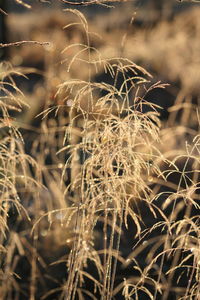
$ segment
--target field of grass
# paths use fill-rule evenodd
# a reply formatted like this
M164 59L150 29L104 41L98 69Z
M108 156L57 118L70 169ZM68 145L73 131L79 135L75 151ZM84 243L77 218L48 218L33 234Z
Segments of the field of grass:
M0 300L77 300L89 299L104 300L147 300L189 300L200 299L200 120L199 110L200 94L200 6L199 2L183 3L168 1L156 9L155 1L74 1L70 4L65 1L9 1L18 5L18 12L0 10L6 20L6 44L0 43L1 50L6 49L5 59L0 62Z

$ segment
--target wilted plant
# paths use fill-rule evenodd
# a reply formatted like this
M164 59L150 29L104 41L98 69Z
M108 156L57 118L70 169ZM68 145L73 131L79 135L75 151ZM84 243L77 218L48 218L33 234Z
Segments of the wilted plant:
M24 256L25 252L23 245L23 235L18 235L17 228L21 222L30 222L30 217L28 211L28 207L31 205L28 199L22 203L23 196L28 190L35 191L40 184L36 177L32 177L35 173L36 167L35 161L29 156L24 153L24 142L16 121L16 113L21 113L25 105L22 92L18 89L12 77L13 75L18 76L22 75L18 70L14 70L9 64L3 63L0 66L0 100L1 118L0 122L1 126L0 149L1 189L0 197L1 207L1 216L0 214L1 224L0 240L1 250L1 280L0 291L2 299L11 299L14 291L16 291L16 296L20 289L17 283L17 275L15 272L20 256ZM16 220L15 226L13 228L10 224L10 215L15 216Z
M75 20L65 26L66 32L75 26L81 28L81 35L77 35L60 53L61 64L57 69L57 59L54 44L47 48L44 54L45 60L43 86L38 88L43 107L36 117L37 127L21 123L15 114L22 113L26 101L10 75L20 73L12 68L3 66L1 74L1 127L5 129L2 135L0 147L1 173L1 250L2 255L1 294L4 299L20 298L24 294L31 299L100 299L170 299L172 292L180 299L198 299L199 289L199 222L198 218L199 202L199 135L193 130L186 129L186 120L196 107L178 101L171 111L170 127L164 128L159 117L159 104L149 102L145 99L149 93L157 89L162 89L167 86L159 82L151 83L152 77L150 73L127 58L119 56L113 57L111 52L103 53L93 45L94 33L91 32L85 16L78 10L67 9L65 13L74 15ZM22 255L27 258L29 272L28 281L25 287L20 283L19 267ZM52 266L58 265L57 272L64 268L65 273L56 285L49 288L46 284L55 281L54 274L48 274L48 263ZM9 222L13 205L17 212L17 224L24 222L23 229L14 230ZM23 141L26 137L26 130L32 130L32 139L30 143L29 156L24 153ZM191 146L184 141L179 149L171 150L172 144L186 137L189 133ZM123 250L127 232L131 234L129 249ZM99 73L110 78L110 82L97 80ZM176 127L174 121L181 110L181 125ZM198 123L198 112L195 118L195 127ZM19 123L23 130L23 136L18 128Z

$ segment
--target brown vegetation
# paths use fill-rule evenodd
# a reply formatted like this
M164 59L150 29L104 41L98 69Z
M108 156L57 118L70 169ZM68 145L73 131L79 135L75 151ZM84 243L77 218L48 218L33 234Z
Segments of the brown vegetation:
M22 15L8 14L7 24L12 45L9 49L10 63L0 63L0 169L0 210L0 254L1 258L0 285L1 299L63 299L67 300L80 299L198 299L200 293L199 278L200 249L199 242L200 229L199 218L199 110L199 8L180 13L174 20L163 19L152 23L150 28L137 24L137 18L128 20L119 30L110 25L112 13L88 20L78 8L98 1L88 1L64 11L41 12L40 19L36 18L38 11ZM130 3L121 3L118 18L127 5L132 17L135 9ZM22 5L28 6L24 1L17 1Z

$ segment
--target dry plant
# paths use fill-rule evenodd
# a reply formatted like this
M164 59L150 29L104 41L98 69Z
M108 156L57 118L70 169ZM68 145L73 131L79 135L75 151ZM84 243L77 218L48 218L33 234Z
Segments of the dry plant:
M113 57L108 48L95 47L97 36L92 32L84 15L78 9L65 9L67 19L73 14L73 21L65 26L64 30L72 34L71 38L65 40L67 45L62 51L52 44L44 49L43 86L37 86L31 95L24 96L17 87L11 75L20 75L21 70L2 64L0 71L1 81L1 142L0 146L1 160L1 248L2 266L0 291L3 299L63 299L67 300L80 299L199 299L199 265L200 260L199 231L199 116L197 106L191 104L191 100L188 95L191 89L183 88L172 108L168 123L162 124L159 117L160 102L156 104L147 101L146 96L157 89L163 89L167 86L159 82L151 83L152 75L142 67L132 62L132 60L119 55ZM29 116L25 107L29 101L39 101L43 111L35 112L37 125L26 124L22 121ZM26 261L28 280L21 272L20 267L24 257ZM102 74L111 78L111 83L96 80L97 75ZM23 152L30 134L28 148L29 155ZM12 212L13 208L17 216L12 227ZM186 127L191 116L193 120L192 128ZM181 114L179 127L175 122ZM63 63L58 66L59 58ZM54 273L49 269L55 267Z
M20 256L25 256L24 241L26 234L22 231L20 235L17 228L23 223L30 223L31 219L28 213L28 208L30 199L22 200L23 196L29 191L36 191L40 184L37 178L37 169L36 164L33 158L25 154L24 149L24 142L16 121L16 114L20 114L26 105L22 93L18 88L13 80L12 76L23 76L18 69L16 70L6 63L1 63L0 68L0 98L1 118L0 122L1 126L0 149L1 173L1 194L0 198L1 204L1 214L0 218L1 222L0 242L1 252L1 279L0 292L2 299L13 299L13 291L16 291L16 296L20 289L17 282L18 274L15 272ZM11 216L16 219L14 227L10 224Z

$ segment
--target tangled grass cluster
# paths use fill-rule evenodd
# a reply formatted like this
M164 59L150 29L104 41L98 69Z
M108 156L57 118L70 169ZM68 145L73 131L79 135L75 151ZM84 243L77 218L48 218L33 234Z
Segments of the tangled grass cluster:
M147 101L146 96L157 89L164 89L166 85L159 82L150 84L152 77L150 73L127 58L121 57L102 56L101 50L93 46L93 34L84 15L78 10L66 9L66 15L74 14L74 21L65 26L65 30L70 30L73 26L80 27L81 34L70 39L71 44L66 46L60 55L63 64L58 66L57 50L52 44L43 49L46 56L43 86L37 86L31 95L23 94L15 83L16 76L21 76L23 72L33 72L33 69L19 69L3 63L0 67L0 79L1 137L0 141L1 181L0 250L1 260L0 293L2 299L63 299L67 300L80 299L198 299L200 293L199 278L200 257L199 234L199 119L198 108L177 102L171 109L171 127L162 124L159 115L160 104ZM29 116L28 102L41 102L42 111L37 112L37 126L24 122ZM112 83L94 80L101 71L106 77L109 73ZM191 113L194 121L192 129L185 127L185 121ZM177 118L177 111L181 111L181 120L179 125L172 121Z

